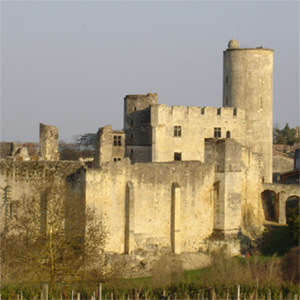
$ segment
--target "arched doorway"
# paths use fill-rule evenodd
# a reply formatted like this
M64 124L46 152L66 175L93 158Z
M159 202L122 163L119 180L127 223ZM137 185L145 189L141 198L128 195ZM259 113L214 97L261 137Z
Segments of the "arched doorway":
M293 195L291 197L290 195L286 201L285 211L286 215L286 220L288 223L288 219L290 216L295 210L298 207L299 203L299 196Z
M261 193L262 204L266 221L273 221L278 222L279 214L279 207L278 194L271 190L266 190Z

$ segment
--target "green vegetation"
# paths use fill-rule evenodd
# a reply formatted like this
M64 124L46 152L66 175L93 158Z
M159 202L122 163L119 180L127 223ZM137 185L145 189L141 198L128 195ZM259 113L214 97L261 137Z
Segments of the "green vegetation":
M295 245L299 245L299 229L300 225L299 220L299 212L300 206L299 208L299 203L298 201L298 205L293 208L290 209L289 214L288 221L287 219L290 236L293 241Z
M269 228L268 232L265 232L263 238L266 240L262 248L261 247L261 252L262 256L268 257L273 255L276 254L276 255L281 257L285 255L289 250L291 248L295 245L291 237L289 227L287 226L270 226L267 228Z
M292 248L294 244L291 233L295 226L268 226L264 232L259 251L253 249L249 258L243 257L237 257L226 261L220 256L214 257L212 265L203 269L188 271L182 271L180 261L172 260L168 255L163 256L154 264L151 277L125 279L115 276L102 283L103 299L128 299L145 299L146 295L148 299L165 299L169 296L174 299L175 295L177 299L186 299L188 294L190 299L209 298L213 292L222 299L234 299L235 287L240 284L241 298L249 298L254 294L266 296L269 290L272 294L272 299L277 298L287 299L289 294L293 298L295 294L299 294L299 247ZM73 285L58 284L50 296L55 295L58 299L61 294L63 299L70 299L72 289L75 296L79 291L82 299L90 299L93 294L97 295L98 288L96 281L80 281ZM8 285L2 288L2 299L16 299L18 294L22 293L23 299L40 298L40 285L33 285L28 283L21 285ZM299 219L299 210L289 216L294 221L297 214Z
M296 129L294 128L290 128L287 122L285 126L283 129L280 129L276 126L274 127L273 132L273 143L276 144L283 144L292 145L295 143L299 142L299 137L296 137Z

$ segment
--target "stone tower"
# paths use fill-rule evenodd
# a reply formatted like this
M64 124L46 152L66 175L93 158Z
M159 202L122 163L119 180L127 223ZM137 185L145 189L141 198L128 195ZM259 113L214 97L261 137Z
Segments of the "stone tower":
M245 109L246 115L246 146L251 147L252 151L260 154L260 160L262 164L262 180L266 182L272 182L272 142L273 120L273 50L260 47L254 48L240 48L238 40L229 40L228 49L224 51L223 64L223 106L241 108Z

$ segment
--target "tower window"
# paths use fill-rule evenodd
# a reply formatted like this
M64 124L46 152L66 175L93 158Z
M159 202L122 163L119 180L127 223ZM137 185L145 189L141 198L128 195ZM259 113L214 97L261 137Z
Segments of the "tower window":
M221 138L221 128L214 128L214 137L217 138Z
M174 160L177 161L181 161L182 158L181 153L182 152L175 152L174 155Z
M133 155L133 149L131 149L130 152L131 155Z
M134 111L138 110L136 109L138 108L134 107Z
M115 135L114 136L114 146L121 146L121 136Z
M175 126L174 127L174 137L181 137L181 126L177 126L179 125Z
M130 135L131 139L133 139L133 134Z
M228 105L229 101L228 102L228 97L226 97L225 100L225 104Z
M131 119L130 124L133 125L134 121L132 120Z

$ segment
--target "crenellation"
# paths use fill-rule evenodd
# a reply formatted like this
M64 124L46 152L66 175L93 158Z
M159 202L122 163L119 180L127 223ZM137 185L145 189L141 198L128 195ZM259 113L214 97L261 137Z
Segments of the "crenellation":
M188 113L188 108L184 106L171 106L171 111L172 115L187 115Z
M201 109L202 109L201 107L193 106L188 106L187 109L187 113L190 115L197 115L197 116L201 115Z

